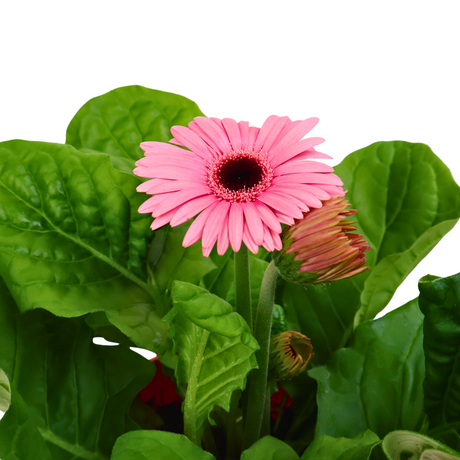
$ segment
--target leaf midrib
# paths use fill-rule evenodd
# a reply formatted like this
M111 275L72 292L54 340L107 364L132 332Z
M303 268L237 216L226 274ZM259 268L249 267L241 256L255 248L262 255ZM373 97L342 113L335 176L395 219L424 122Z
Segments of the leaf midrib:
M10 188L6 186L4 182L0 179L0 184L14 196L18 200L23 203L29 208L36 212L53 228L55 232L62 235L76 244L82 247L99 259L116 270L142 288L154 300L158 307L161 307L160 294L155 292L155 287L144 282L126 268L111 259L91 246L83 242L81 239L73 237L69 234L64 232L53 224L42 211L35 208L16 194ZM69 206L73 209L70 203Z
M64 440L58 436L48 429L45 429L38 427L39 432L45 440L55 445L68 452L86 460L108 460L108 458L100 454L86 450L85 448L77 444L72 444Z

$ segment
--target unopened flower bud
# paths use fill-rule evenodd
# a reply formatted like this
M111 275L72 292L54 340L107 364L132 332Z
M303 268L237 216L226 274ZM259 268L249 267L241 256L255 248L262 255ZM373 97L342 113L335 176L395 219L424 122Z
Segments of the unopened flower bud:
M304 371L310 359L313 355L313 348L310 339L302 334L295 331L287 331L273 336L271 342L270 367L276 379L291 379Z
M370 267L364 266L366 260L363 254L371 248L360 234L353 233L357 228L355 221L346 220L347 217L354 215L358 211L347 209L350 203L342 197L338 196L322 202L323 206L305 213L303 218L295 221L294 225L285 228L282 233L283 249L273 255L282 277L288 281L303 285L325 283L339 280L353 276L363 272Z

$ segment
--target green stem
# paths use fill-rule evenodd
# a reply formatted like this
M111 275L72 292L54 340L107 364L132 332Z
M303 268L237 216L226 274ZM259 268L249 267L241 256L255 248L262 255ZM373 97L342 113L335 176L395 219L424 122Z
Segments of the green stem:
M253 330L252 323L252 314L251 299L250 284L249 261L248 250L243 242L239 252L235 252L234 268L235 278L236 304L236 310L246 321L251 331Z
M201 447L201 440L198 436L196 418L196 399L198 387L198 380L202 365L204 353L210 332L211 331L203 330L203 332L195 359L190 374L190 378L188 383L186 395L183 408L184 412L184 433L191 441L199 447Z
M247 449L259 439L264 416L267 390L267 383L270 348L270 339L274 299L277 277L279 272L273 261L267 267L262 283L260 294L255 327L255 337L260 347L256 354L259 369L253 370L249 376L248 389L248 404L243 439L243 450Z

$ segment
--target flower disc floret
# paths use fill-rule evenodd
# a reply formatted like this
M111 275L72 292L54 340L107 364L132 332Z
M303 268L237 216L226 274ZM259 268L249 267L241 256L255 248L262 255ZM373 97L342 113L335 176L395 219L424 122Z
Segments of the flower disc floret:
M282 223L291 225L306 212L322 206L322 201L334 196L344 194L341 180L333 174L333 167L311 160L330 157L315 150L316 146L323 142L322 138L303 138L319 121L315 118L293 122L287 117L270 116L261 128L251 127L248 122L237 122L231 119L196 117L187 127L175 126L170 129L174 137L169 144L158 142L143 142L140 147L145 151L145 157L136 162L135 175L150 179L139 186L136 190L152 195L138 210L142 213L151 213L154 218L152 231L169 223L173 228L195 217L184 238L182 246L187 247L202 239L203 255L208 256L217 242L217 252L221 255L230 247L238 252L243 242L254 254L262 244L270 252L283 249L280 237Z
M260 194L270 187L273 176L273 169L264 153L256 153L250 150L243 151L231 151L229 154L219 157L208 166L208 184L210 188L216 196L231 203L242 203L255 200Z

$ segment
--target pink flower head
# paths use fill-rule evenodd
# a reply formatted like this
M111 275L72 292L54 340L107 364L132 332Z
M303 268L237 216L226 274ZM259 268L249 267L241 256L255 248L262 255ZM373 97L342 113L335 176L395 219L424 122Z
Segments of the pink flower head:
M151 213L155 219L151 227L153 231L168 223L174 227L198 215L184 236L183 247L189 246L202 239L203 254L208 257L216 241L219 255L224 254L230 244L235 252L239 250L243 241L252 252L257 254L260 244L269 251L282 250L280 222L291 225L312 208L321 208L321 201L337 195L343 196L342 181L332 173L333 167L309 160L332 157L316 151L314 147L323 142L321 137L302 139L318 122L317 117L293 122L287 117L270 116L264 123L262 128L250 127L248 122L237 122L232 119L197 117L187 127L175 126L170 129L174 137L170 142L178 146L157 142L143 142L140 147L145 151L145 157L136 162L135 175L151 179L138 186L137 190L154 196L143 203L139 209L139 213Z

